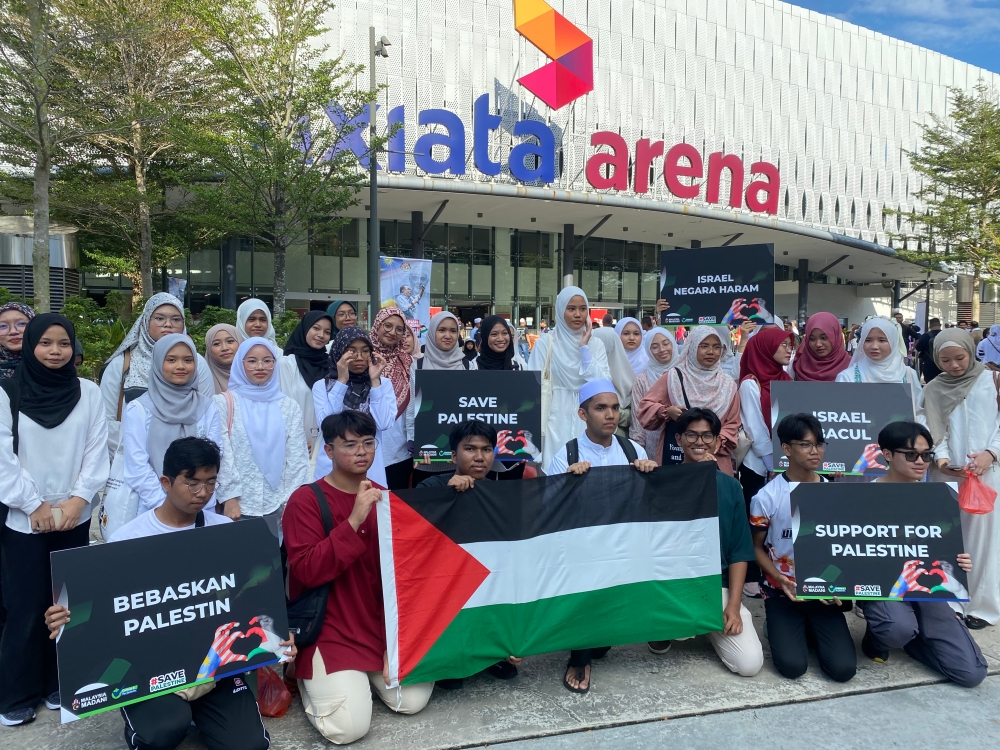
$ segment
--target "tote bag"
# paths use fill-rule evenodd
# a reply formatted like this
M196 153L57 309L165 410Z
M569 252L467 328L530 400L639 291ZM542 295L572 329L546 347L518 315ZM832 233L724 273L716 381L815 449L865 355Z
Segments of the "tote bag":
M138 512L139 495L124 481L124 452L122 439L117 449L112 462L110 473L99 510L99 518L101 534L105 542L122 526L135 518Z

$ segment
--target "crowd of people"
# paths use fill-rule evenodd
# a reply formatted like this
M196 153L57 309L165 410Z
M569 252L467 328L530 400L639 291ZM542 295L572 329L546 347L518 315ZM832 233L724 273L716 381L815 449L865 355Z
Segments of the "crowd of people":
M771 388L775 381L909 384L915 420L888 424L877 437L888 470L877 482L964 481L970 472L998 490L1000 325L979 341L961 327L918 332L894 318L873 317L850 332L828 311L810 316L801 335L782 325L694 326L682 331L655 326L651 316L592 324L587 294L569 286L556 297L554 324L530 341L503 316L480 319L468 334L453 313L437 312L424 329L396 306L380 309L368 330L359 326L355 303L343 300L304 316L280 351L266 303L252 298L239 306L236 325L217 325L207 332L203 357L186 332L183 306L169 294L155 294L104 369L99 385L76 376L77 341L72 321L13 302L0 307L0 588L0 724L13 727L33 721L38 706L60 707L53 637L73 614L52 604L49 552L88 545L91 516L110 477L117 476L128 490L123 518L102 532L109 543L258 516L279 518L289 597L313 587L330 585L325 621L315 643L300 649L288 637L286 679L296 679L307 718L326 740L343 745L366 735L372 715L372 690L393 712L418 713L431 698L435 684L389 687L375 505L383 488L450 486L460 493L504 475L494 463L498 432L483 421L462 422L451 434L452 464L430 466L413 452L417 370L492 371L539 371L544 409L539 472L582 474L600 466L629 465L644 473L663 465L716 462L723 629L707 636L722 662L735 674L751 678L764 666L763 650L744 600L763 597L771 659L779 674L794 679L805 673L812 648L825 675L841 683L855 676L858 657L845 615L853 609L866 619L861 653L882 665L897 647L960 685L975 686L986 676L986 662L969 631L1000 622L1000 527L993 513L961 516L967 551L954 562L969 573L969 603L801 601L796 595L788 484L841 479L818 474L826 445L821 424L810 414L790 414L774 427L789 468L776 474L772 447ZM270 741L242 681L225 680L123 709L125 739L130 748L174 748L193 719L214 748L265 748ZM598 645L571 653L561 682L573 693L590 691L592 663L609 649ZM486 670L499 679L516 678L521 658L514 654ZM650 641L654 654L667 654L670 641ZM438 682L443 690L462 687L458 679Z

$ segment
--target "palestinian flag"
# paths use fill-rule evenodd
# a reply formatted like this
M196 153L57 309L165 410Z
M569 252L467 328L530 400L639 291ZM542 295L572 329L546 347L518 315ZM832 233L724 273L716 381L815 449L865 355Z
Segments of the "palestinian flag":
M449 487L407 490L390 493L377 506L391 684L409 684L470 676L511 655L524 656L566 650L681 638L723 629L715 462L659 468L645 475L629 466L594 468L582 476L560 475L521 481L483 481L462 494Z

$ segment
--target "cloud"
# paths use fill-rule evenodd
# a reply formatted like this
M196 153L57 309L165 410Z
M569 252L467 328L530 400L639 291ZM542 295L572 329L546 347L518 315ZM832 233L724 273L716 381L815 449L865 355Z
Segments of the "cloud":
M847 14L851 22L868 27L875 25L886 28L892 35L910 39L931 46L938 46L943 41L953 42L991 39L1000 29L1000 2L996 0L863 0L852 4ZM874 17L881 23L873 24Z

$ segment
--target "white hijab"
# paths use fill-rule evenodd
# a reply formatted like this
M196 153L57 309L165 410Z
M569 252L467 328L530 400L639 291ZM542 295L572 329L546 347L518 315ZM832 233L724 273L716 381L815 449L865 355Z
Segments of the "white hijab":
M253 384L246 375L243 363L250 349L257 345L264 345L278 363L281 356L273 343L267 339L259 337L250 337L241 343L234 358L230 373L229 391L238 399L244 427L248 436L253 456L258 467L272 489L276 489L280 483L285 461L286 432L280 405L284 396L280 390L277 365L270 379L262 385Z
M904 349L901 331L896 321L876 316L866 321L861 330L856 349L853 353L851 363L847 370L851 373L850 381L855 382L854 372L856 367L862 382L879 383L902 383L908 372L903 353ZM871 360L864 352L864 343L868 335L874 329L878 329L885 334L891 347L891 352L888 357L878 361Z
M650 387L670 369L678 363L680 346L674 337L667 329L655 328L643 336L643 348L648 358L648 363L645 369ZM673 353L669 362L662 364L656 360L651 351L651 346L656 336L661 336L671 344Z
M989 364L1000 365L1000 325L995 324L990 327L988 335L979 343L978 350L979 359L985 364Z
M463 370L464 351L461 342L461 324L452 312L442 311L432 317L429 324L424 347L422 370ZM436 333L441 323L446 319L450 319L454 321L459 332L454 347L449 351L445 351L436 345Z
M584 291L580 287L570 286L561 290L556 299L556 322L552 344L551 368L554 386L577 390L587 381L581 373L582 359L580 348L588 326L592 325L589 320L585 320L584 326L577 330L572 330L565 321L564 314L569 301L575 296L582 296L589 309L589 301Z
M626 349L626 353L634 375L637 375L646 369L648 357L648 356L642 341L636 349L630 351ZM631 323L636 325L641 335L643 335L643 330L640 321L633 317L627 317L620 320L614 327L616 334L620 336L626 325Z
M264 337L276 345L276 333L272 323L271 313L264 302L255 298L251 298L242 303L238 308L237 313L237 323L236 325L239 341L242 342L250 338L246 331L246 324L249 317L254 311L259 310L263 311L267 318L268 324L267 330Z
M635 376L628 355L618 333L614 329L602 327L594 330L592 336L603 343L606 351L611 378L623 409L631 403L631 395Z

